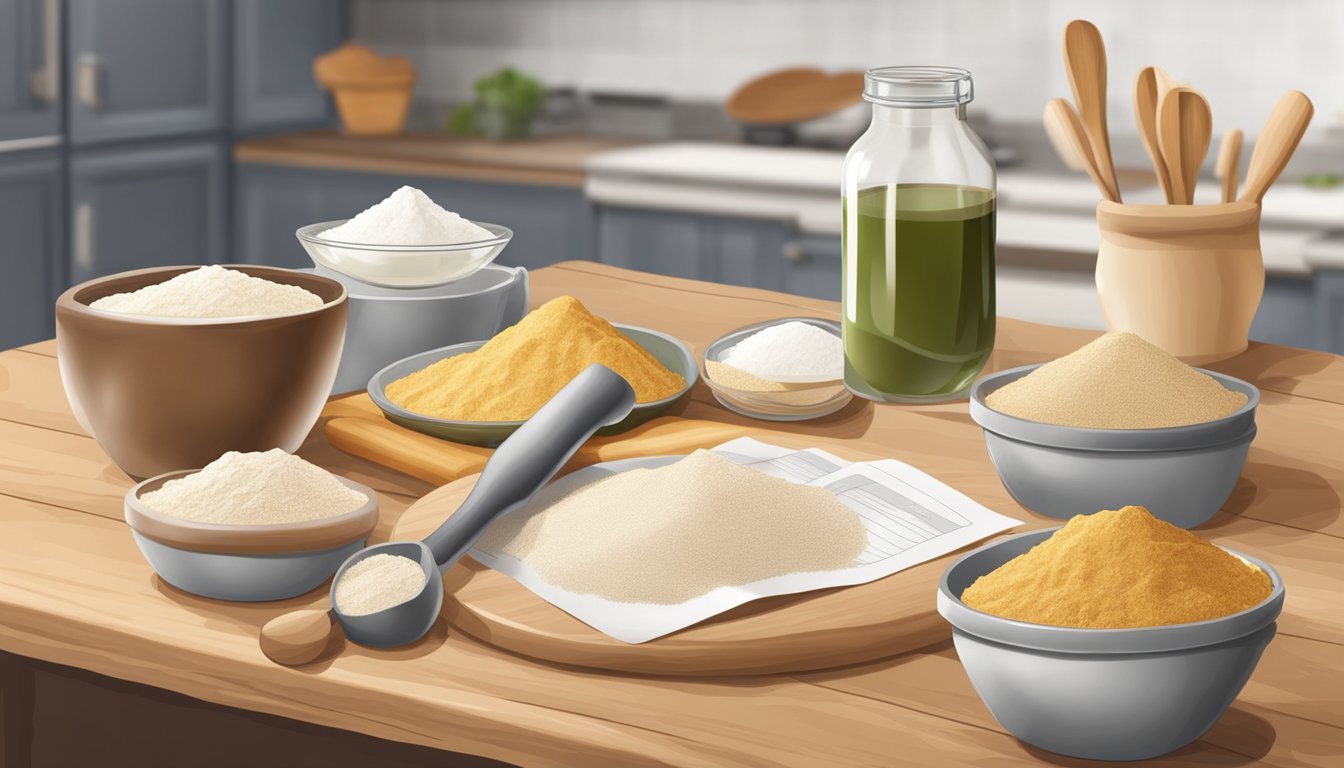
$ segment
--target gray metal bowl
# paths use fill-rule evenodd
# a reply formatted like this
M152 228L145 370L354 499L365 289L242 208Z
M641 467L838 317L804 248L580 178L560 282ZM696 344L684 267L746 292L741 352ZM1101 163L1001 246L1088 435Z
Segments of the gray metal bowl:
M528 309L528 274L524 268L490 264L470 276L448 284L424 288L391 288L371 285L321 266L306 271L339 281L347 289L349 313L342 355L332 393L341 393L364 390L371 376L389 364L425 350L491 337L520 320Z
M1010 620L972 609L959 600L964 590L977 579L1049 537L1058 527L1006 537L963 555L944 572L937 597L938 612L952 625L955 648L975 689L1000 724L1020 740L1049 751L1080 758L1106 760L1140 760L1172 752L1199 738L1229 707L1250 676L1274 633L1285 595L1281 576L1265 562L1227 549L1267 572L1274 586L1268 599L1245 611L1209 621L1147 628L1098 630L1048 626Z
M287 599L311 591L330 578L349 556L362 549L378 518L378 497L372 488L345 478L336 479L369 498L364 505L344 515L299 523L268 525L231 525L204 523L177 519L152 510L140 501L139 494L159 488L163 483L200 470L185 470L152 477L129 489L125 497L125 519L142 554L160 578L179 589L208 598L249 602Z
M388 384L446 358L475 351L485 345L486 341L473 341L420 353L391 364L374 375L368 384L368 394L389 420L413 430L446 440L485 447L496 447L526 421L468 421L441 419L411 412L392 403L384 393ZM614 425L598 430L597 435L609 435L625 432L667 412L690 391L699 376L696 362L687 346L672 336L644 328L614 323L614 327L647 351L661 363L684 379L686 385L674 395L655 401L636 405L628 417Z
M971 390L970 415L983 429L989 454L1005 487L1020 504L1041 514L1062 519L1131 504L1146 506L1156 517L1184 528L1196 527L1211 518L1229 497L1244 466L1249 447L1256 434L1255 411L1261 397L1257 388L1242 380L1209 371L1202 371L1229 389L1247 394L1248 402L1232 414L1217 420L1188 426L1156 429L1086 429L1034 422L995 411L984 402L989 394L1039 368L1032 364L980 378Z

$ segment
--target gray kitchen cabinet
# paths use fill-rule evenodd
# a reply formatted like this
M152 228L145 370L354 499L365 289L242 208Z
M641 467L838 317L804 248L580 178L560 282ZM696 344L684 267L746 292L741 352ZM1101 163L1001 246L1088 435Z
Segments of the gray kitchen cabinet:
M228 260L227 161L223 143L206 141L123 148L89 150L75 153L70 160L71 234L71 279L76 282L116 272L160 265L217 263Z
M228 7L225 0L69 0L68 41L65 59L68 72L67 107L70 140L78 145L134 138L146 138L209 132L224 128L226 107Z
M591 209L580 189L494 183L437 177L413 177L238 162L234 171L235 231L234 259L240 262L303 268L312 264L293 234L299 227L316 222L348 218L383 199L406 183L420 188L440 205L472 219L501 224L513 228L514 238L496 261L501 264L537 268L565 260L592 258Z
M1314 323L1317 330L1317 348L1336 354L1344 355L1344 270L1334 269L1322 269L1317 272L1314 287Z
M60 37L59 0L0 0L0 149L15 150L59 143L60 125L59 105L60 83L59 43Z
M787 293L835 301L841 298L842 269L840 236L810 235L799 236L790 240L783 246L779 290Z
M1313 281L1310 277L1295 277L1267 275L1261 301L1249 333L1250 338L1256 341L1305 348L1314 348L1317 344L1315 329Z
M60 151L53 149L0 154L0 230L5 242L0 256L0 348L9 348L51 337L54 333L52 304L56 290L63 280L64 246L64 199Z
M329 97L318 85L313 74L313 59L337 47L344 38L345 13L343 0L233 0L233 85L232 126L236 133L247 134L283 128L311 127L329 122L333 114Z
M665 275L775 290L817 298L838 299L840 287L840 246L838 236L799 234L789 222L770 219L748 219L666 211L627 208L604 205L598 207L596 231L598 259L604 263Z

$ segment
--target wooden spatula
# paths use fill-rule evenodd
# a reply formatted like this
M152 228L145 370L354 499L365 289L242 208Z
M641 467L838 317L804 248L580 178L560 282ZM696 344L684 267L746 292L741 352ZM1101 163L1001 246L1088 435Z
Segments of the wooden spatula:
M1159 147L1171 177L1173 196L1176 204L1192 204L1199 172L1206 156L1212 133L1211 113L1207 101L1199 92L1181 85L1172 89L1160 97L1158 108L1158 131Z
M1107 65L1104 43L1096 27L1086 20L1073 20L1066 27L1064 37L1064 51L1066 67L1075 101L1091 147L1091 155L1108 191L1107 198L1119 202L1120 196L1111 155L1106 117Z
M1270 186L1279 176L1287 165L1307 128L1314 111L1311 101L1299 91L1288 91L1275 106L1254 145L1241 200L1259 203Z
M1235 202L1239 178L1238 178L1243 138L1243 132L1239 129L1234 129L1225 133L1221 141L1215 168L1215 174L1221 183L1221 202Z
M1047 103L1042 119L1047 126L1047 132L1060 137L1066 141L1100 191L1104 199L1119 202L1118 194L1107 184L1101 174L1080 117L1071 104L1066 99L1054 99Z
M1159 185L1168 204L1174 203L1170 174L1161 153L1158 142L1157 108L1160 92L1157 72L1157 68L1149 66L1139 71L1135 86L1134 109L1141 137L1152 162Z

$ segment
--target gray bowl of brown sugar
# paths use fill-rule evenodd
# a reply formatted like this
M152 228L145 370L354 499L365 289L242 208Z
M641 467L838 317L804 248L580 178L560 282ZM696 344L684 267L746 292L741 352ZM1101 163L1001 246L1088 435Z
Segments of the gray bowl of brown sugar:
M989 455L1006 489L1021 505L1040 514L1061 519L1131 504L1147 507L1156 517L1184 528L1193 528L1209 520L1229 498L1241 473L1256 432L1255 413L1261 396L1257 388L1245 381L1210 371L1195 368L1228 390L1246 395L1246 403L1223 417L1184 426L1131 429L1087 428L1061 425L1020 418L991 408L985 400L996 391L1034 372L1040 365L1028 365L992 374L977 381L970 392L970 416L982 427Z

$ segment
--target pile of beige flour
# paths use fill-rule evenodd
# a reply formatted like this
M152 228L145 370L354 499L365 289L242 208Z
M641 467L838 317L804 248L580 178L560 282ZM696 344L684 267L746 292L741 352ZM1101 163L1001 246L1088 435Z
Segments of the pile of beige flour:
M867 533L857 514L824 489L796 484L744 467L707 450L700 450L666 467L625 471L581 488L532 515L509 515L490 528L476 545L486 552L508 554L525 562L550 583L571 592L596 595L609 600L670 605L681 603L720 587L742 585L790 573L835 570L850 567L867 545Z
M1072 353L1040 366L1033 372L991 393L984 402L995 411L1037 422L1083 428L1137 429L1174 427L1207 422L1230 415L1247 403L1247 395L1226 389L1219 382L1132 333L1111 332L1104 335Z
M198 472L166 482L160 488L140 495L140 501L154 511L181 519L214 524L263 525L303 522L347 514L364 505L369 500L364 494L345 485L328 471L279 449L262 452L228 452Z
M210 265L178 275L164 282L147 286L133 292L114 294L98 299L89 305L94 309L125 314L173 317L204 318L283 315L309 311L321 307L324 303L320 297L302 287L278 283L217 265Z
M361 560L346 570L335 585L334 596L336 606L344 615L357 616L372 614L405 603L418 595L426 583L426 575L418 562L404 556L380 553Z

